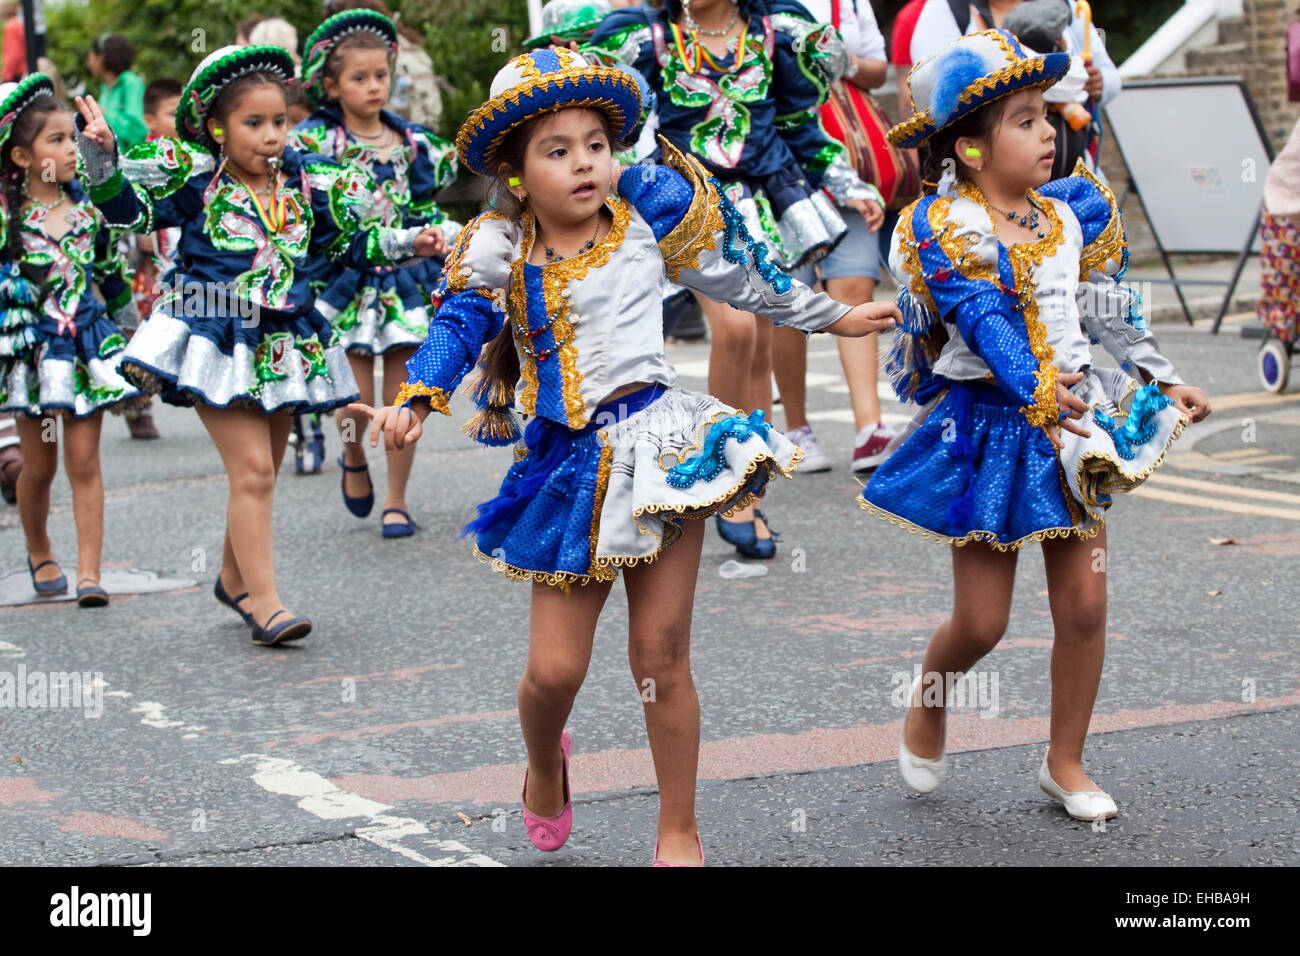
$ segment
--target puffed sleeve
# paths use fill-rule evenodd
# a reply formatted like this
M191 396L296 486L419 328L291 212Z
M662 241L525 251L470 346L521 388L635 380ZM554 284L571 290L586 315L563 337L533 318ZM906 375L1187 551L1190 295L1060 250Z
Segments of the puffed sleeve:
M802 5L783 1L771 4L771 23L774 31L772 93L776 110L775 129L794 155L813 186L826 189L841 205L860 198L884 204L877 188L861 180L849 163L844 147L825 132L820 121L819 107L827 101L830 85L843 76L851 60L837 31L829 24L817 24Z
M423 260L415 254L414 242L423 227L395 228L378 227L366 228L368 200L377 188L369 175L357 168L336 163L320 156L303 156L303 175L310 189L313 218L313 227L309 250L315 254L322 254L345 267L363 269L375 266L412 266Z
M750 236L742 217L695 158L684 154L660 137L666 165L640 164L628 168L619 176L619 193L632 203L653 230L663 256L666 273L671 280L711 298L771 318L776 325L788 325L806 332L820 331L850 311L850 307L811 290L767 260L767 247Z
M426 340L407 362L407 382L401 386L394 404L404 405L417 398L428 398L431 408L450 415L448 398L475 363L484 344L500 333L506 312L505 303L514 253L516 225L498 212L487 212L470 221L463 229L447 261L433 299L435 310Z
M302 154L317 154L336 159L333 129L324 118L318 115L312 115L303 120L290 131L287 138L288 145Z
M969 200L927 195L904 211L894 237L890 266L919 307L956 326L965 345L986 364L999 386L1009 395L1024 403L1020 409L1032 426L1042 427L1059 421L1056 397L1056 368L1049 345L1032 341L1015 291L1011 263L999 245L988 213Z
M658 76L660 68L655 52L649 18L653 13L636 8L625 8L614 12L605 17L580 51L588 59L604 65L611 65L617 61L636 70L647 80L651 89L662 89Z
M419 124L411 124L407 130L407 140L415 146L415 154L409 174L411 201L406 213L405 226L437 225L450 238L454 237L457 226L435 202L434 197L437 192L455 181L459 168L455 146Z
M125 329L135 329L140 321L139 310L131 291L131 287L125 276L125 264L117 248L117 231L108 226L101 213L94 240L94 258L92 264L92 275L104 299L108 314L118 326Z
M120 158L101 149L81 134L82 119L77 116L79 179L88 196L101 211L110 226L138 233L149 233L158 229L186 225L202 214L202 188L197 178L213 172L214 164L211 155L173 138L164 137L136 145Z
M1118 281L1127 269L1128 252L1122 217L1113 192L1080 161L1076 166L1074 175L1050 182L1040 189L1040 193L1065 202L1082 227L1083 243L1080 259L1078 304L1081 321L1089 335L1106 349L1127 372L1148 382L1179 384L1184 383L1171 361L1164 356L1155 337L1141 319L1137 294Z

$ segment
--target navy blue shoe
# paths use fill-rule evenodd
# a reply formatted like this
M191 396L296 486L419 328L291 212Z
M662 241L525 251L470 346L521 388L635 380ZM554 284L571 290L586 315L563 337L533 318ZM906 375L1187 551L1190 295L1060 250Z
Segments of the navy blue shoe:
M724 540L738 548L745 546L751 546L757 539L754 521L730 521L717 514L716 518L717 528L720 535Z
M387 538L405 537L413 535L418 526L410 517L408 513L400 509L384 509L381 516L382 537ZM382 517L390 513L398 514L405 518L406 522L382 523Z
M239 602L250 597L248 592L232 598L227 592L218 575L213 591L215 598L224 605L236 611L243 619L245 625L253 625L253 620L252 614L243 610L238 606Z
M78 582L77 591L77 602L79 607L85 608L106 606L109 602L109 597L107 593L94 579L86 578ZM83 582L91 581L90 586L82 587Z
M351 513L360 518L365 518L372 512L374 501L374 493L373 484L370 480L368 469L368 465L356 466L347 466L341 454L337 462L345 473L341 480L341 488L345 505ZM347 495L345 488L346 472L365 472L370 489L366 495L358 497L351 497Z
M41 582L36 579L36 572L48 565L55 565L55 561L48 560L39 565L33 567L29 555L28 564L34 589L38 595L49 595L65 593L68 589L66 577L62 573L58 578L48 581Z
M252 639L253 643L264 646L271 646L305 637L312 629L311 621L301 617L283 621L274 627L270 627L272 621L281 615L288 614L287 609L281 609L273 614L267 621L266 627L254 623L252 631Z

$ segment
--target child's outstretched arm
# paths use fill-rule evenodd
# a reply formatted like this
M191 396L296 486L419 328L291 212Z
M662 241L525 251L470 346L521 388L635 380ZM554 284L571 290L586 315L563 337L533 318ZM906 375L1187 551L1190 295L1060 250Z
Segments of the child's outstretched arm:
M135 146L124 157L119 157L115 138L94 96L76 97L78 112L76 117L79 178L89 197L101 211L110 227L140 233L151 233L158 229L184 225L202 213L202 199L197 190L183 188L191 175L213 168L212 157L176 140L165 137Z
M893 303L871 303L850 307L809 289L768 260L768 248L751 237L741 215L694 158L685 156L661 137L666 165L640 164L625 169L618 178L619 193L633 203L656 234L669 279L708 297L770 318L776 325L788 325L808 333L823 331L849 336L860 336L893 328L900 316Z

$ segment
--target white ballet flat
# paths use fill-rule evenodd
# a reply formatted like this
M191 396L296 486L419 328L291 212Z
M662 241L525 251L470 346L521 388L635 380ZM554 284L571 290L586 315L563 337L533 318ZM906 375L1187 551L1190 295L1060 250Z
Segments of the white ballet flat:
M945 751L936 758L925 758L914 755L905 745L905 732L900 737L898 763L899 771L905 783L913 790L920 793L930 793L937 789L946 778L947 768L947 756ZM907 702L909 709L921 679L920 674L912 683Z
M1041 790L1061 803L1072 818L1087 822L1114 818L1117 814L1117 807L1110 795L1101 790L1068 792L1063 790L1054 780L1049 773L1045 754L1038 776L1038 783Z

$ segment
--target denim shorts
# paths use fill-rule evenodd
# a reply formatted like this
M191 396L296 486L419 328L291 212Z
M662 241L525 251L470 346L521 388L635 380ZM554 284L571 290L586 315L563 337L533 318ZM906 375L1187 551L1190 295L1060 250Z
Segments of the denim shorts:
M853 277L865 277L880 281L880 236L885 230L884 225L877 233L870 233L861 214L854 210L844 207L837 207L848 228L847 234L829 254L815 263L804 266L792 271L791 275L810 286L818 279L827 279Z

